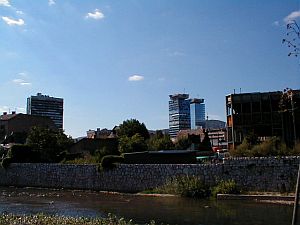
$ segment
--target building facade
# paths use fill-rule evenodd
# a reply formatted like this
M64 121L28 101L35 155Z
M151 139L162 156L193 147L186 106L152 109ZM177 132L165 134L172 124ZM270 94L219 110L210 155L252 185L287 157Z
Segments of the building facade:
M39 93L35 96L32 96L28 98L27 99L27 114L32 115L42 116L46 116L52 119L57 128L62 129L63 129L63 100L62 98L58 98L52 97Z
M202 127L203 129L205 126L205 106L204 99L199 99L195 98L190 100L190 111L191 125L191 129L197 129Z
M13 136L14 141L12 142L19 143L25 143L27 135L33 127L39 127L48 128L53 130L57 130L57 128L52 120L48 117L23 114L18 114L14 112L11 113L13 114L7 114L5 111L0 117L0 140L2 141L7 138L5 137L12 136Z
M190 108L190 104L189 95L187 94L176 94L172 95L169 95L170 98L169 103L169 134L171 138L175 138L177 134L180 130L185 130L190 129L191 125Z
M275 136L280 137L286 144L290 145L298 139L299 141L300 131L300 90L293 90L293 97L292 101L287 99L283 105L282 99L283 93L279 91L275 92L231 94L226 97L227 128L228 144L229 149L234 148L241 143L246 136L252 133L256 135L261 140Z

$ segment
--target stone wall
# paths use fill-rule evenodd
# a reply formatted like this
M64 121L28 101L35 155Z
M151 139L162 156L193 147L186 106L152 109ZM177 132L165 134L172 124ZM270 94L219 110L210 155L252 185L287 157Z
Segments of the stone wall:
M11 164L7 170L0 168L0 186L22 186L76 189L83 189L127 192L136 192L153 188L162 185L170 178L176 176L185 175L198 176L201 180L208 185L212 185L221 180L233 179L245 189L256 191L293 191L295 185L300 157L291 157L277 158L273 158L234 158L226 160L224 163L216 164L147 164L143 165L131 164L121 164L115 169L103 172L97 172L97 165L78 165L56 164Z

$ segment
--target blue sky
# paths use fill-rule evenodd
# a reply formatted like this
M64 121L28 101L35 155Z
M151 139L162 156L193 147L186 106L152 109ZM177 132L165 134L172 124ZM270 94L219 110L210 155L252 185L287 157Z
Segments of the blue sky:
M288 57L288 47L280 43L285 36L287 19L300 19L300 0L250 0L246 1L228 0L224 1L210 0L127 0L121 1L83 0L0 0L0 91L0 111L16 110L20 113L26 112L26 98L39 92L51 96L64 98L64 128L67 134L77 137L86 135L87 129L106 128L110 129L127 119L134 118L145 123L148 129L159 129L168 128L168 94L187 92L192 97L205 98L208 118L225 120L225 96L235 91L249 92L282 90L287 87L299 90L300 82L300 62L296 57Z

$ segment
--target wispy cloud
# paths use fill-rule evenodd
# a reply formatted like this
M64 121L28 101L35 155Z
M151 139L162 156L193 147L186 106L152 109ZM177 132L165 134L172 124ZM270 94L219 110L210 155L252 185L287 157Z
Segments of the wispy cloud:
M16 13L20 15L24 15L24 12L20 10L17 10Z
M32 84L29 82L28 81L28 74L25 72L21 72L19 73L18 74L18 78L13 79L12 82L17 85L24 86L28 86Z
M51 6L56 4L57 3L53 0L48 0L48 5Z
M162 49L163 52L170 57L178 57L187 56L185 55L187 54L182 51L172 49L168 48L164 48L166 49Z
M271 24L274 26L280 26L280 22L279 21L275 21Z
M169 54L167 55L174 57L185 56L186 54L182 52L178 51L173 51L175 52L169 52Z
M139 81L144 80L144 77L139 75L133 75L129 77L128 80L131 81Z
M13 26L15 25L19 26L23 26L25 23L23 19L19 19L17 20L7 17L3 16L2 18L9 26Z
M284 22L287 23L288 23L293 20L295 20L300 17L300 10L296 11L295 11L291 13L287 16L284 18Z
M17 78L19 79L14 79L13 82L18 85L24 86L31 85L31 83L30 82L26 82L24 79Z
M9 0L0 0L0 6L4 6L9 7L11 6Z
M88 14L84 17L87 19L92 19L99 20L104 18L105 17L103 13L98 9L95 9L94 12L92 12L86 13Z

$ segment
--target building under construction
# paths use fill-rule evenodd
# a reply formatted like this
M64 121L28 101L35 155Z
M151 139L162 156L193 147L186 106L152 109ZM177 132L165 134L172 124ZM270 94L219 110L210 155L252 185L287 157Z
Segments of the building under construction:
M292 146L295 140L299 140L300 132L300 90L292 90L292 95L287 98L283 98L283 92L278 91L276 92L267 92L231 94L226 97L227 126L228 148L231 149L242 143L243 140L247 135L252 133L258 136L260 140L275 136L280 137L287 145Z

